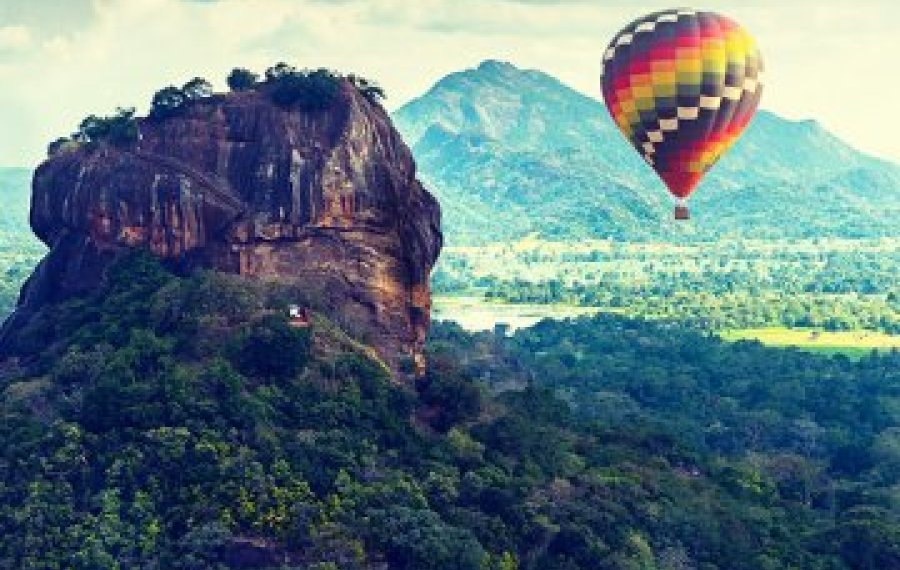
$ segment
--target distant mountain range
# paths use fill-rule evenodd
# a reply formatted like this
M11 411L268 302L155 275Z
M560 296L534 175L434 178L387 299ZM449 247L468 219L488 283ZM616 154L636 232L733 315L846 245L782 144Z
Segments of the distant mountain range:
M861 237L898 234L900 214L900 167L858 152L813 121L791 121L761 110L739 143L712 169L691 201L694 222L675 226L671 220L671 202L660 181L618 133L601 102L573 90L543 72L520 69L506 62L486 61L477 68L447 75L423 95L397 110L392 117L416 156L421 176L443 205L445 231L450 245L511 239L535 232L548 239L580 239L590 237L612 237L618 239L657 239L672 235L707 238L728 235L777 238L822 236Z
M443 205L443 223L448 245L458 245L515 239L535 232L548 239L569 240L610 237L621 240L713 238L727 236L766 238L815 237L869 237L900 234L900 166L860 153L812 121L791 121L761 110L739 142L711 171L691 200L694 221L676 226L671 219L671 200L656 176L619 134L601 102L571 89L544 72L520 69L508 63L489 60L475 68L451 74L438 81L428 92L392 113L395 123L414 152L421 177ZM0 170L0 228L20 227L27 220L31 170L5 167Z
M32 171L26 168L0 168L0 230L11 231L22 231L27 229L29 207L30 203L30 186Z

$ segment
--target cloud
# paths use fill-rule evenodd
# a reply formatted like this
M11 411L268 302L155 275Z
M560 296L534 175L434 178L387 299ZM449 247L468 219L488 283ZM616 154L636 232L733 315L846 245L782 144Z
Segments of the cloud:
M201 74L221 88L228 71L236 65L259 71L280 60L302 67L326 67L355 72L379 81L387 90L392 108L422 93L445 74L475 66L484 58L504 59L522 67L540 69L593 96L598 96L601 51L614 32L642 13L670 5L672 0L646 0L639 6L624 0L68 0L0 0L0 75L0 164L33 163L41 158L45 142L70 131L88 113L109 113L119 104L145 110L154 90ZM769 85L762 105L792 117L814 117L863 148L900 159L900 145L891 139L897 128L885 124L885 117L894 120L894 102L900 98L899 77L885 72L883 52L896 43L893 21L900 19L900 8L890 0L865 0L828 6L828 0L798 0L789 4L774 0L708 0L711 9L727 13L744 24L758 38L767 60ZM880 81L872 97L860 104L860 84L869 85L873 76Z
M21 51L26 49L31 45L33 38L29 28L22 26L15 25L13 26L0 27L0 54Z

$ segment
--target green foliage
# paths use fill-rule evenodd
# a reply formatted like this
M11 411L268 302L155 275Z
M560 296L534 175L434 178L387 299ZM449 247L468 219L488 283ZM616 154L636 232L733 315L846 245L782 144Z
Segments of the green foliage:
M118 108L114 115L106 117L91 115L82 120L78 129L77 139L88 142L96 142L103 141L118 145L124 145L136 142L139 135L137 122L134 108Z
M876 240L721 240L715 243L674 245L670 243L621 244L602 241L564 244L532 240L503 247L463 248L444 252L433 278L433 289L438 293L483 297L489 301L573 305L598 308L640 317L682 321L702 329L723 330L778 326L816 328L832 331L874 330L900 334L900 292L896 275L900 272L899 239L887 238Z
M237 349L238 354L233 358L242 372L252 376L261 376L271 378L288 378L297 374L307 363L310 351L310 338L309 329L292 327L286 322L282 314L269 315L260 323L249 326L240 336Z
M234 68L227 77L227 84L232 91L245 91L254 88L257 84L259 78L258 74L243 68Z
M152 98L149 117L153 119L160 120L174 116L182 109L189 99L183 90L174 86L168 86L156 92Z
M352 74L345 76L337 72L322 68L314 70L299 70L284 62L276 64L265 71L265 81L260 84L258 74L243 68L234 68L226 78L230 89L236 92L262 88L273 102L283 107L308 111L324 110L330 108L338 92L342 81L350 82L370 103L379 104L386 96L384 90L376 83ZM106 141L118 145L132 144L139 139L138 125L133 108L118 108L114 115L106 117L91 115L83 120L77 132L70 137L60 137L47 145L48 157L75 148L82 142ZM214 93L212 83L201 77L194 77L181 87L169 86L161 89L153 95L148 118L159 121L178 115L188 104L210 98Z
M893 568L900 560L893 490L896 486L897 354L854 361L765 348L753 343L728 344L678 325L602 317L565 323L545 323L507 338L467 334L446 324L434 328L430 372L415 391L393 384L385 369L362 353L352 352L324 326L289 328L283 305L293 294L236 277L203 273L178 278L147 254L126 257L111 269L106 289L52 308L34 349L41 354L24 374L0 376L0 533L0 568L238 568L251 556L277 567L364 570L380 568L430 570L654 569L757 570L761 568L828 570ZM490 376L487 385L506 389L491 396L470 379Z
M81 144L79 141L80 135L79 133L75 133L72 137L60 137L48 144L47 149L47 156L52 157L60 153L79 148Z
M422 403L430 408L430 424L439 430L446 431L456 424L476 418L482 409L482 394L479 388L467 378L463 377L457 369L447 363L438 361L431 362L427 375L417 384Z
M320 69L313 71L296 71L289 67L283 67L283 63L266 71L267 84L272 101L278 105L285 107L296 107L305 111L312 111L326 109L330 107L338 91L340 77L325 69Z
M279 62L265 70L265 79L267 83L272 83L296 73L297 71L295 67L283 62Z
M378 84L371 81L353 74L347 76L347 80L362 94L371 102L375 104L380 104L386 97L386 93Z
M213 88L210 82L203 78L199 77L195 77L184 84L181 90L184 96L187 101L194 101L209 97L213 94Z
M15 304L18 297L20 288L45 251L45 247L33 234L29 226L30 190L31 170L22 168L0 168L0 193L3 197L3 208L0 208L0 320L5 319Z
M682 243L690 241L705 243L723 238L764 239L896 237L900 206L900 167L856 151L814 121L792 121L761 110L731 150L704 178L703 188L690 198L694 222L673 225L671 200L657 176L622 138L602 103L539 71L522 69L500 62L486 61L475 69L450 74L391 115L408 145L416 150L417 168L443 205L442 227L447 243L460 246L514 241L533 234L556 242L580 242L591 239L637 242L651 240Z
M419 570L427 568L437 570L482 570L486 564L488 556L483 547L473 535L468 531L448 525L434 512L429 509L413 509L402 506L390 506L384 509L371 510L368 514L371 531L377 541L384 545L386 557L390 568L400 570Z
M297 108L304 111L315 111L329 108L338 92L341 81L347 81L373 104L379 104L386 96L384 90L374 82L353 74L345 76L337 72L323 68L312 70L299 70L283 61L265 70L265 89L272 101L283 107Z

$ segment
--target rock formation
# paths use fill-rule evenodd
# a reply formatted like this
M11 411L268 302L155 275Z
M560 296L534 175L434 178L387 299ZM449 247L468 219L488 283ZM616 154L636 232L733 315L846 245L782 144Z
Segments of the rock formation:
M324 304L336 319L369 333L368 340L395 370L405 356L420 361L430 313L429 274L442 246L439 203L417 181L414 160L384 110L344 80L329 109L310 111L283 109L258 90L220 95L194 102L172 118L140 121L140 141L125 147L94 143L58 152L39 167L34 176L31 221L34 231L51 249L24 287L17 309L0 334L0 351L14 353L14 334L40 307L98 287L109 263L132 248L145 248L164 259L191 267L204 267L251 277L299 283L324 296Z

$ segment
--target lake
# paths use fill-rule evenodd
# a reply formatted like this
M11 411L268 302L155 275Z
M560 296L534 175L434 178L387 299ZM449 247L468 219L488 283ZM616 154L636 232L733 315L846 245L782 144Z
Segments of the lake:
M516 304L490 301L480 297L454 296L435 296L432 301L432 320L438 321L443 320L454 321L468 331L482 331L493 330L495 325L501 323L509 325L510 331L531 326L546 318L561 319L599 313L600 308L563 305L526 304Z

